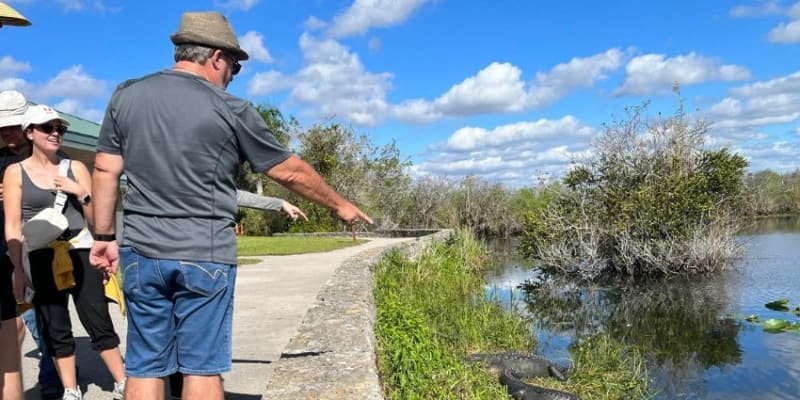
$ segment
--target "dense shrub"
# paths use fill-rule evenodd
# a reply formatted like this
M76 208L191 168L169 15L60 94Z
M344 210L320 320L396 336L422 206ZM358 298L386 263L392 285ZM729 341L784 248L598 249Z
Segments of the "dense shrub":
M626 119L605 127L604 134L593 146L595 157L575 167L567 174L549 206L532 211L526 216L522 250L526 255L539 259L544 267L578 272L594 275L608 270L632 275L657 273L666 274L710 271L724 267L729 259L738 253L738 247L733 239L736 232L735 210L742 206L742 180L747 163L743 158L724 149L713 150L703 147L707 126L702 120L690 122L681 105L672 117L645 119L645 105L626 109Z

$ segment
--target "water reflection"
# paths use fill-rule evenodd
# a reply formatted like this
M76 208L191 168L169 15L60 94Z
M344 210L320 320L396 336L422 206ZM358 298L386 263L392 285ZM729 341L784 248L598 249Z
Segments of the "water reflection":
M499 256L499 268L488 275L490 293L531 316L533 329L540 337L540 352L558 359L568 358L566 348L577 336L604 331L641 349L650 360L653 383L661 392L660 399L800 399L800 364L796 352L800 347L800 333L768 334L759 327L743 320L746 315L756 314L763 318L799 319L793 315L763 308L764 303L781 298L789 298L793 306L800 304L800 294L797 290L800 272L795 260L800 259L800 220L760 221L741 237L746 247L745 257L729 271L697 277L640 281L628 280L586 284L539 275L527 261L517 258L513 252L513 242L494 246Z
M523 300L527 306L526 311L534 318L536 330L554 333L568 333L578 337L600 331L609 332L615 337L640 349L651 358L654 365L669 367L657 370L653 377L659 387L671 386L668 391L673 395L690 389L674 383L696 381L702 378L703 371L711 367L725 368L742 362L742 350L737 338L741 325L732 318L720 317L729 313L724 302L728 297L729 286L715 282L721 278L708 276L697 279L674 279L656 282L608 282L588 287L555 279L542 279L523 285Z

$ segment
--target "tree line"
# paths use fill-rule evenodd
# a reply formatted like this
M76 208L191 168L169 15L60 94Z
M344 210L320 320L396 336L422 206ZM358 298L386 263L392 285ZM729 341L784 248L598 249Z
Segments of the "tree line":
M367 136L358 134L350 127L334 122L316 124L307 129L302 129L294 118L286 117L276 108L269 106L258 106L259 111L279 142L312 165L329 184L344 196L357 204L376 221L369 229L426 229L465 226L481 236L506 236L520 233L522 228L522 216L531 205L542 200L535 190L527 188L517 190L474 176L460 178L429 176L413 179L408 171L411 162L402 154L394 141L381 146L373 143ZM256 173L245 162L237 176L237 187L241 189L270 196L282 198L302 208L309 218L308 222L290 222L280 214L241 208L238 218L249 235L268 235L281 232L336 232L346 229L333 212L303 199Z
M626 274L664 274L702 272L722 268L739 250L734 238L743 217L800 213L800 171L781 174L769 170L747 174L747 160L725 148L708 149L704 142L709 127L704 120L692 120L684 110L682 99L673 115L649 118L646 113L648 104L627 108L624 119L605 125L603 134L592 144L593 158L577 161L562 179L532 188L512 188L474 176L461 177L427 176L413 178L409 173L410 161L402 154L394 141L379 146L347 126L334 122L320 123L303 130L294 118L284 116L277 108L259 105L259 111L280 142L311 164L328 183L374 218L375 226L359 228L374 230L389 229L465 227L480 236L521 236L523 253L556 270L595 273L609 271ZM241 208L239 218L249 235L268 235L280 232L335 232L347 229L331 211L303 199L253 172L244 164L237 178L238 188L285 199L303 208L310 221L293 223L278 214Z

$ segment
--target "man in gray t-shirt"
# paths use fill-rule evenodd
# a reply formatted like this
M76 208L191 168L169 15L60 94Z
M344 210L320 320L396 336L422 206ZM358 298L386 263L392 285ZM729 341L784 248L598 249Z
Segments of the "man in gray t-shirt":
M231 358L230 347L233 285L235 281L236 245L234 230L236 210L235 172L240 163L247 160L254 169L304 197L332 209L349 225L361 220L372 222L368 216L329 187L310 165L280 146L253 105L224 91L240 68L239 61L247 59L225 17L216 12L202 13L184 13L178 32L172 35L176 63L173 68L126 82L118 87L108 105L98 141L93 184L96 241L89 258L94 266L113 275L121 264L124 291L128 305L128 338L126 360L126 400L163 398L163 377L178 371L184 373L184 399L223 399L220 373L230 370ZM119 177L126 174L128 187L123 204L123 237L117 247L114 223Z

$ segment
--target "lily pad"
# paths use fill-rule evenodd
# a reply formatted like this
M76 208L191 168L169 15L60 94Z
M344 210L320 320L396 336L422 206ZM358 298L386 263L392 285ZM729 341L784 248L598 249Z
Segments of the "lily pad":
M787 299L782 299L767 303L765 305L766 308L778 311L789 311L789 307L788 306L789 300Z
M759 316L754 314L748 316L744 319L747 321L753 323L759 322Z

